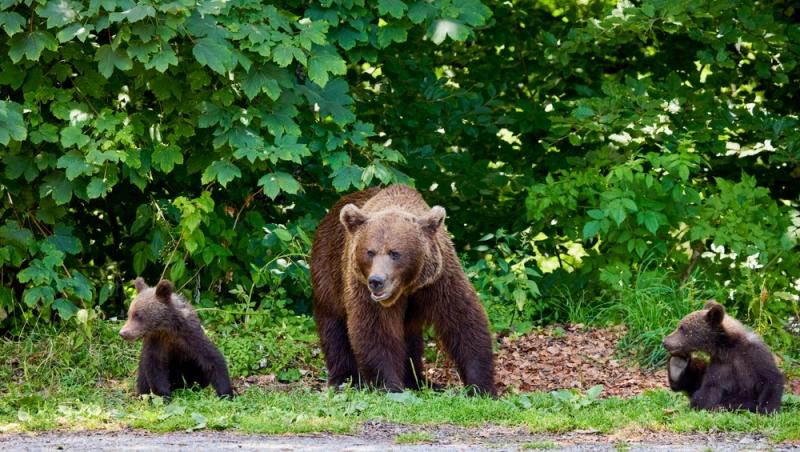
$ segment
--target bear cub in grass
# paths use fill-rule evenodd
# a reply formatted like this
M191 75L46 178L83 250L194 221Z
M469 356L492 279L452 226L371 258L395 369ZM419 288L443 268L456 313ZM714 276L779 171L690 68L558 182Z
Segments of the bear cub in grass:
M138 369L137 394L153 393L168 398L174 389L191 387L195 384L204 387L211 384L219 396L232 397L233 393L226 363L223 356L205 334L195 311L185 298L175 292L173 284L166 280L160 281L155 288L148 287L142 278L136 278L135 285L137 294L130 306L127 320L119 335L129 342L143 337L143 345Z
M417 389L426 385L422 366L423 328L432 324L444 349L453 360L464 383L480 393L495 395L492 343L486 315L473 288L465 275L444 225L445 209L439 206L430 208L416 190L404 185L393 185L384 189L374 188L345 196L332 208L319 225L311 251L311 271L314 294L313 310L327 366L329 385L337 386L349 379L355 384L365 383L382 386L391 391L401 391L405 388Z
M711 299L703 309L689 314L681 320L677 329L663 340L663 345L671 355L668 366L668 376L670 387L676 391L685 391L690 398L690 404L693 408L710 410L721 409L729 410L744 409L759 413L771 413L780 409L784 380L767 345L754 333L748 330L738 321L725 313L723 306ZM697 351L707 352L711 357L709 363L690 354Z

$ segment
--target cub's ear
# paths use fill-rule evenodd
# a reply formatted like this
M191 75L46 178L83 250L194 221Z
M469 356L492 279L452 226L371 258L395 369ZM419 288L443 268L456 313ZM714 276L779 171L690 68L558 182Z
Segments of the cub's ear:
M156 287L156 295L159 300L165 303L170 303L171 296L174 291L174 287L173 283L168 280L161 280Z
M707 306L710 305L706 314L706 319L709 324L713 326L717 326L721 324L725 315L725 308L720 304L715 302L712 304L707 302Z
M143 278L139 277L137 277L134 282L134 284L137 294L150 287L146 284L146 283Z
M710 309L714 306L716 305L720 305L714 298L707 300L706 304L705 304L703 309L707 309L706 310Z
M341 209L339 218L341 223L350 234L355 233L359 227L363 225L367 220L366 214L353 204L347 204Z
M446 211L443 207L436 205L427 214L417 219L417 221L425 232L433 236L442 226L446 215Z

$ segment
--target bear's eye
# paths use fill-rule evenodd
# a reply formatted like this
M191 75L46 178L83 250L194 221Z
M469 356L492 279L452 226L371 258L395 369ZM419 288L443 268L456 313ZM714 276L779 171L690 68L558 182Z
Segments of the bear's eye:
M680 325L679 327L679 331L682 333L685 333L686 332L686 328L685 325Z
M138 313L134 313L132 317L133 317L133 320L137 320L137 321L141 320L141 315L137 312Z
M376 253L372 250L368 250L367 253L366 252L368 258L370 259L374 258Z
M394 250L390 250L388 254L392 260L397 260L401 257L400 253Z

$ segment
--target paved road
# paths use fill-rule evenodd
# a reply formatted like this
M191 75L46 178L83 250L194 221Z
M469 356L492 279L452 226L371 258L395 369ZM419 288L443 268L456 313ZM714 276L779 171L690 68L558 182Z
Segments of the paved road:
M448 426L434 427L414 427L375 422L366 425L358 435L332 435L326 434L279 436L251 435L212 431L157 434L131 430L98 432L52 432L41 434L0 434L0 450L41 451L63 450L68 451L158 451L165 450L188 451L290 451L298 450L326 452L339 451L482 451L531 450L545 448L552 450L583 451L609 451L624 450L647 451L694 451L783 450L800 450L800 444L771 444L765 438L716 434L708 435L636 434L608 437L592 432L575 432L559 435L532 435L518 429L491 426L481 429L468 429ZM423 444L396 444L397 433L424 432L427 442Z

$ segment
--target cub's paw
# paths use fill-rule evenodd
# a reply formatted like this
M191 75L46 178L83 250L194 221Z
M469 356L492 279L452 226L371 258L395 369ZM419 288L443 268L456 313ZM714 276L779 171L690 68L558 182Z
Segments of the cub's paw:
M675 380L679 379L682 374L686 369L689 363L689 357L681 356L676 356L674 355L670 357L668 367L669 365L668 372L670 380Z

